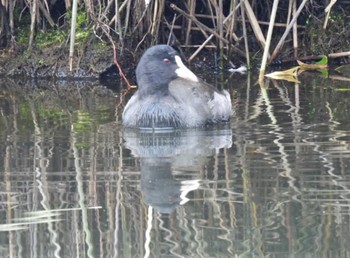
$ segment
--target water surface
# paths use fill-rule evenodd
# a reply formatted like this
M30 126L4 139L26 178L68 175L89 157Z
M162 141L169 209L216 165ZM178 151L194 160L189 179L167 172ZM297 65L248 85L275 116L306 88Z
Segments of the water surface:
M349 218L350 198L350 101L350 81L326 78L316 73L300 75L300 83L268 80L263 88L256 82L256 78L249 75L231 75L218 82L211 78L211 82L228 89L232 97L235 112L231 125L223 127L172 131L158 133L124 130L118 122L123 105L130 95L106 88L97 82L87 83L0 80L0 87L0 253L0 257L277 257L350 257L350 236Z

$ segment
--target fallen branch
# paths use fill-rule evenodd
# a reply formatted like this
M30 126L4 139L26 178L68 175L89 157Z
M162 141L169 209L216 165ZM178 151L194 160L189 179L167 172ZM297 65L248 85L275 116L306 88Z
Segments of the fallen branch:
M128 91L132 87L130 83L126 77L118 61L117 56L117 50L112 38L111 37L110 35L109 35L113 50L113 61L114 63L117 67L120 75L123 79L127 86Z
M109 26L101 22L99 22L99 25L102 30L107 37L111 44L113 49L113 63L117 66L119 73L119 74L123 79L127 86L127 90L131 89L132 87L130 83L126 77L125 74L118 61L117 54L117 49L113 40L109 32L110 30Z

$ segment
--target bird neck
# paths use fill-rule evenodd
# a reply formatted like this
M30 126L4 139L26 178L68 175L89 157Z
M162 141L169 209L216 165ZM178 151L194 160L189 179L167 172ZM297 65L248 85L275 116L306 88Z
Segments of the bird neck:
M160 97L165 96L169 94L169 88L167 84L150 84L153 82L151 82L142 81L137 84L142 85L151 85L151 88L150 86L146 87L139 87L140 96L156 96Z

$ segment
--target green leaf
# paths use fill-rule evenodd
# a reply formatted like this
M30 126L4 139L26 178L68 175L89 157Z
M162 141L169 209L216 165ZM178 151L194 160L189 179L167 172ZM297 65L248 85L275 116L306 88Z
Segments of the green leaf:
M316 64L321 65L327 65L328 63L328 58L325 54L320 61L316 62Z
M324 69L320 69L317 71L321 72L324 78L328 78L329 76L328 70Z
M339 89L335 89L335 91L345 92L350 91L350 88L337 88Z

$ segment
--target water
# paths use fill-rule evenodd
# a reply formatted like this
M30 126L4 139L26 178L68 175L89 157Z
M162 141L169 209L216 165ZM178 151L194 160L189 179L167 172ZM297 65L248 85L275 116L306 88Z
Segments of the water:
M105 88L96 82L66 83L60 82L0 80L0 257L279 257L350 257L350 149L349 81L326 79L316 73L301 75L299 84L280 81L268 81L265 88L259 87L254 76L234 75L224 79L224 87L228 88L233 98L234 115L231 126L221 128L183 130L158 134L123 129L114 119L119 116L123 103L120 92ZM215 84L215 77L210 79Z

